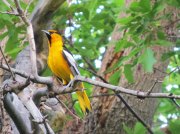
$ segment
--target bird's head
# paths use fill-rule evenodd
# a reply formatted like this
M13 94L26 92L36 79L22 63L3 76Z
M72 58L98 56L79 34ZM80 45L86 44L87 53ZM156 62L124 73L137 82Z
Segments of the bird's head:
M42 30L46 35L48 39L50 47L52 43L57 41L61 41L61 43L63 39L62 38L62 37L58 31L54 30L50 30L46 31L47 30Z

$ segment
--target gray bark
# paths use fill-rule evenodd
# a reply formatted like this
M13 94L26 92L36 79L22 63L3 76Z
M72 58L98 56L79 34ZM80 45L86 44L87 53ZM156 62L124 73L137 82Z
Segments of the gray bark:
M137 120L129 111L121 101L117 97L113 96L104 96L106 97L94 98L92 101L93 112L89 114L85 121L82 129L79 130L83 133L94 134L124 134L123 125L125 123L127 127L133 128ZM155 56L157 61L154 67L162 71L155 70L151 73L145 73L141 65L137 65L134 69L134 73L135 83L129 85L124 75L120 78L119 85L123 87L127 87L131 89L143 91L147 91L151 88L154 83L156 79L164 81L163 80L166 75L162 72L166 72L168 61L162 61L161 58L162 54L169 51L170 48L162 46L153 46L152 48L155 53ZM148 125L152 126L153 116L157 107L158 101L157 99L147 99L139 98L123 94L121 94L127 102L136 112ZM112 73L103 74L104 72L121 58L121 53L114 53L114 45L109 46L103 59L102 64L103 65L99 72L99 74L103 76L107 81L112 74ZM119 33L118 28L119 30L119 25L116 25L115 29L113 33L112 38L113 42L117 41L122 37L122 33ZM175 25L172 25L165 31L168 36L173 35L177 35L177 31L175 29ZM104 93L108 93L107 89L96 87L94 91L94 95ZM154 87L152 92L161 92L162 87L162 83L157 83ZM125 49L123 55L128 55L130 51L129 47L128 49ZM167 25L167 22L162 22L162 26ZM174 12L174 18L179 13ZM126 62L131 64L131 61ZM167 11L173 11L167 9ZM175 40L170 40L173 41Z
M6 110L11 117L14 122L20 133L24 134L25 133L29 134L30 133L39 133L37 127L32 126L33 123L34 125L34 122L32 122L32 118L30 114L28 110L29 110L30 109L37 108L33 102L34 101L27 101L28 98L23 98L27 92L28 91L34 86L30 85L21 92L18 95L21 100L19 100L16 94L12 93L7 93L4 98L4 102ZM42 1L40 0L37 6L32 15L31 19L35 36L36 46L39 53L43 51L43 35L40 30L45 29L50 26L52 14L61 6L64 1L64 0L55 1L51 0ZM30 57L29 50L29 46L19 53L17 58L15 68L21 70L25 71L27 73L31 74L32 69L31 68ZM19 76L16 76L16 80L19 82L25 81L25 79ZM43 67L39 66L39 70L40 68L42 70L44 66ZM25 109L24 105L26 105ZM27 110L26 108L27 108L30 108ZM33 107L31 108L32 105Z
M94 98L91 100L93 110L85 119L84 121L77 124L75 121L71 121L67 126L63 132L69 134L73 133L100 134L124 134L123 125L124 123L128 127L133 128L137 120L129 111L125 105L115 96L102 96L104 97ZM154 45L152 48L154 50L156 59L157 61L154 67L162 71L155 70L151 73L145 73L141 65L137 65L134 69L134 74L135 82L132 84L128 84L127 80L126 80L125 76L121 76L121 78L118 85L125 88L132 89L139 91L147 91L151 89L156 79L163 80L165 76L164 72L167 70L168 61L163 62L161 59L162 54L169 51L171 48L159 46ZM108 47L106 51L105 55L103 59L101 68L98 73L100 76L104 77L107 82L112 74L112 72L108 73L104 73L107 69L111 67L120 59L123 53L123 56L130 54L130 49L125 49L124 52L115 53L114 50L115 42L122 38L123 33L119 31L120 25L117 24L112 35L112 41ZM157 99L147 99L139 98L132 96L121 94L134 111L149 125L152 126L152 124L154 113L157 107L158 101ZM174 24L165 29L167 36L177 35L177 31ZM98 87L94 87L94 95L105 94L103 93L108 93L108 89ZM178 15L178 11L173 9L167 9L162 13L173 12L173 16L172 18L176 20ZM161 92L161 83L157 83L153 88L152 92ZM166 22L162 21L160 25L165 26L169 23L166 20ZM130 0L126 0L127 4L129 4ZM126 14L121 14L120 17L124 16ZM127 62L127 63L131 63L131 60ZM173 42L175 40L170 40Z

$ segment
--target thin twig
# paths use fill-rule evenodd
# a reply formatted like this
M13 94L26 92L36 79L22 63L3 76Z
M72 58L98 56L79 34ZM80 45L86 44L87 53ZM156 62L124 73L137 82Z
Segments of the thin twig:
M145 98L171 98L180 99L180 95L171 95L171 93L151 93L148 95L147 96L147 92L138 91L125 88L117 86L116 86L102 82L96 80L92 80L92 79L81 76L76 76L74 79L74 81L80 81L89 83L93 85L105 88L110 89L114 91L116 91L116 93L124 93L135 96Z
M113 93L105 93L103 94L96 95L90 96L87 97L89 98L93 98L100 97L111 96L115 96L117 94ZM73 102L73 106L76 102L77 100L78 102L78 99L75 99Z
M151 88L147 91L147 95L149 95L151 93L155 86L158 82L157 78Z
M10 69L8 68L9 67L3 64L0 64L0 68L4 69L5 70L10 72L10 70L15 74L19 75L25 78L28 78L29 77L32 82L36 83L45 84L49 86L51 86L53 82L52 77L35 77L31 74L26 73L26 72L15 69L10 67Z
M142 126L145 126L149 133L152 134L153 134L153 132L149 126L143 121L144 120L140 118L142 117L138 116L138 114L128 105L125 106L129 109L127 110L131 110L130 111L138 120L139 121L144 125ZM119 99L125 104L127 104L127 103L121 95L117 94L116 94Z
M106 93L97 95L89 96L89 98L101 97L110 96L115 96L117 94L113 93Z
M94 96L90 96L89 98L94 97L100 97L105 96L116 95L124 104L127 108L138 120L139 121L146 127L150 134L154 134L153 133L151 129L141 118L130 106L126 101L123 96L120 95L122 94L115 93L115 90L113 94L103 94ZM147 93L147 95L149 95L153 89L156 84L157 82L158 84L158 80L156 80L152 87ZM106 83L108 83L103 77L98 75L95 73L96 75L94 76L96 76L102 80ZM92 72L91 72L91 73L95 74Z
M68 23L70 31L70 35L69 40L70 38L70 43L68 43L72 46L70 47L73 47L73 43L72 32L71 28L73 25L72 20L72 16L70 16L68 17L69 23Z
M178 67L175 68L170 72L167 74L170 75L176 71L177 69L178 71Z
M0 11L1 14L5 14L12 15L19 16L19 14L12 12L6 12Z
M13 80L15 81L15 76L11 69L11 68L8 63L6 59L2 50L1 46L0 45L0 50L4 60L5 60L6 65L7 65L10 72Z
M133 115L137 118L137 120L141 122L143 126L144 125L146 127L150 134L154 134L153 133L151 129L141 118L130 106L126 101L123 96L120 95L122 94L116 93L114 90L114 94L108 94L111 95L116 95L124 104L127 108L132 114ZM152 85L151 91L150 89L149 92L147 94L149 95L151 92L155 85L155 83L153 87ZM106 81L104 82L108 84L108 82L102 77L100 78L104 81ZM157 84L157 79L156 82Z
M42 79L38 76L37 69L36 54L36 48L34 39L33 28L31 23L28 18L27 18L25 13L23 11L19 2L19 0L14 0L15 6L16 4L17 12L18 12L20 17L22 20L27 26L27 31L28 39L30 46L30 57L32 65L32 74L35 78L36 76L36 79Z
M180 67L175 56L173 56L174 58L174 60L176 64L179 71L180 71Z
M46 122L46 118L49 116L44 116L43 121L43 123L45 127L47 134L51 134L48 126Z
M62 104L64 108L65 107L66 108L70 115L76 119L80 120L80 118L73 113L71 111L60 99L56 96L55 97L58 101L58 102Z
M12 80L13 81L9 80L6 82L7 81L4 82L2 87L3 91L3 94L5 94L9 92L13 92L12 91L16 93L20 92L21 90L22 89L23 89L29 85L30 83L30 79L28 78L27 77L26 81L21 82Z
M112 94L105 94L94 96L91 97L98 97L105 96L116 95L124 104L127 108L137 119L139 121L146 127L150 134L154 134L153 133L151 129L141 118L130 106L122 96L114 91L114 93ZM102 80L106 83L108 84L108 82L102 77L101 76L99 77L100 76L96 74L96 76ZM147 95L149 95L157 82L157 80L156 80L154 85L152 87L148 92ZM93 73L92 71L91 73Z
M36 47L34 37L33 28L31 22L27 19L26 15L23 11L18 0L14 0L17 10L20 16L23 21L27 26L27 33L28 39L30 46L30 56L32 67L32 74L36 77L38 77L37 69L36 54Z
M180 95L171 95L171 93L151 93L148 95L147 96L147 92L138 91L130 89L117 86L116 86L99 81L88 78L81 76L77 76L71 81L79 81L86 82L93 85L105 88L110 89L117 92L122 93L123 93L139 97L146 98L169 98L180 99ZM21 76L25 78L30 77L30 80L33 82L39 83L43 84L52 85L53 81L52 82L52 78L48 77L42 77L36 78L31 75L30 75L25 72L12 68L11 67L12 72ZM58 94L62 94L75 92L77 90L72 90L72 88L66 88L62 91L59 91L58 89ZM4 69L8 71L9 71L8 67L7 66L2 64L1 66L0 64L0 68Z
M167 75L168 77L170 75L178 69L178 67L174 68L171 72L167 73L163 71L159 70L161 69L155 68L154 69L162 73Z
M24 13L27 17L27 13L29 8L33 1L34 0L29 0L28 3L28 4L24 12Z
M47 134L51 134L51 133L48 126L46 122L46 120L48 117L49 116L45 115L42 120L43 121L38 121L34 119L32 121L38 124L44 124Z
M87 57L82 57L82 58L88 66L89 69L93 71L92 72L96 73L96 70ZM67 43L71 45L70 46L77 52L80 53L80 51L72 45L72 41L70 41L65 38L64 38Z
M162 28L167 28L172 25L180 21L180 19L175 19L177 20L172 21L167 25Z
M89 69L78 66L80 68L84 70L89 72L97 77L105 83L108 83L103 77L97 74L97 72L95 72Z
M20 17L27 26L31 25L30 24L30 22L27 18L25 14L22 9L18 0L14 0L15 6L16 4L17 12L18 12Z
M10 8L14 13L15 11L13 7L12 7L10 3L6 0L2 0L5 4L6 6Z
M172 99L173 103L179 108L180 108L180 104L175 100L177 99Z

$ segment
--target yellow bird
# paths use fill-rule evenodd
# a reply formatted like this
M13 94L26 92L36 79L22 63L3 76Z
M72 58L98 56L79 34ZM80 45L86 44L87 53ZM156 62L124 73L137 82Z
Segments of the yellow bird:
M63 40L61 35L55 30L49 30L47 31L43 30L41 31L45 32L48 39L49 48L48 63L49 68L50 68L54 75L55 75L62 80L64 85L67 85L76 75L80 75L80 73L76 65L76 63L72 55L67 49L63 43ZM79 85L78 83L78 88L82 89L82 91L76 91L79 103L81 108L84 114L85 113L91 111L91 106L90 101L86 93L83 89L84 89L84 86L82 82Z

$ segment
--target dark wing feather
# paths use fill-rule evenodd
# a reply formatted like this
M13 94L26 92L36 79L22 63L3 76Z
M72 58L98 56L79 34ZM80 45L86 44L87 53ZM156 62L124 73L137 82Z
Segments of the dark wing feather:
M66 50L63 50L63 55L67 62L68 62L68 66L69 65L72 72L74 76L76 75L80 75L80 73L78 69L75 61L71 53Z

